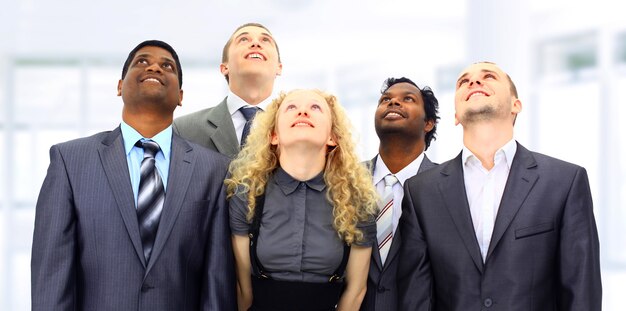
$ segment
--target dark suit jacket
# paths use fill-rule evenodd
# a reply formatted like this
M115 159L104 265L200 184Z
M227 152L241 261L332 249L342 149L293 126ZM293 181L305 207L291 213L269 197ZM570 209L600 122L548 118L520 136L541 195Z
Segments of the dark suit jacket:
M601 310L601 287L598 238L587 174L584 168L528 150L518 144L496 219L489 249L484 264L476 240L465 190L461 155L433 169L412 178L406 184L400 225L403 240L401 245L398 278L402 310L582 310L589 311Z
M173 124L174 131L184 138L190 141L233 158L237 155L240 149L240 145L235 130L231 115L228 110L226 99L216 106L205 109L177 118Z
M400 230L397 229L395 234L386 260L383 267L376 241L372 251L372 255L369 272L367 286L367 291L360 310L365 311L393 311L398 310L397 304L398 298L396 276L398 265L398 253L401 242L401 237ZM417 172L417 174L436 166L424 153L424 158ZM368 167L373 171L376 165L377 156L368 162Z
M114 130L52 146L50 150L51 162L37 202L32 257L32 310L168 310L235 310L236 306L234 268L223 179L227 172L228 158L186 141L173 134L171 156L166 197L150 262L146 264L143 254L134 200L120 127Z

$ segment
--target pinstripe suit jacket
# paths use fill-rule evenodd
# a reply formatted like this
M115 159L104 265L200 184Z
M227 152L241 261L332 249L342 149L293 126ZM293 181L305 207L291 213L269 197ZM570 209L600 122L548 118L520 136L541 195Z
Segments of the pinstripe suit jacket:
M398 251L400 247L400 230L398 229L395 233L384 267L376 244L372 249L372 255L368 278L366 295L361 306L361 311L394 311L398 310L398 295L396 281L396 277L398 266ZM424 158L417 172L417 174L434 167L437 165L429 160L429 159L424 153ZM368 165L372 171L375 169L377 156L368 163Z
M32 310L234 310L236 306L234 270L223 179L227 172L228 158L186 141L174 134L172 140L171 160L166 197L150 262L146 263L143 254L134 201L120 127L114 130L52 146L50 150L51 162L37 202L31 267L32 295Z

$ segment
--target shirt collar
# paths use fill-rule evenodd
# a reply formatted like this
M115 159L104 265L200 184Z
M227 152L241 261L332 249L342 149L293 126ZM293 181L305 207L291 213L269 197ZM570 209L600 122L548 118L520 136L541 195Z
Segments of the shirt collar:
M276 171L274 179L276 183L280 188L285 195L288 195L295 191L300 184L304 183L310 188L320 192L324 190L326 186L324 180L324 173L323 171L311 179L303 182L299 181L295 179L280 167L278 167Z
M513 159L516 153L517 147L516 140L512 139L506 143L506 144L496 151L494 158L494 163L500 155L504 155L504 160L510 170L512 163ZM474 159L478 160L476 156L466 147L463 147L462 156L463 164L467 164L470 159Z
M273 98L274 98L273 94L256 105L251 105L246 102L240 97L229 90L228 95L226 99L229 112L231 116L237 112L241 107L257 107L263 110L266 110L267 106L271 103Z
M133 128L129 125L123 121L122 121L120 125L121 130L124 143L125 152L128 155L134 146L137 141L141 139L149 139L155 141L159 146L165 158L169 159L171 150L172 134L172 127L171 125L153 137L151 138L145 138Z
M409 178L417 174L418 171L424 158L424 151L418 157L398 172L394 174L400 183L401 186L404 186L404 182ZM377 155L376 163L374 170L373 179L374 185L376 185L383 180L386 175L392 174L380 156L381 155Z

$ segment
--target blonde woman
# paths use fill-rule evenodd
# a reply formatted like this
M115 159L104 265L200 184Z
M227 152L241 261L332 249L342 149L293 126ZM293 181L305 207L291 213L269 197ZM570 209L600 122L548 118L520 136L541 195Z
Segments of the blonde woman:
M257 115L246 145L229 167L231 175L226 181L230 205L232 237L237 267L239 310L321 310L358 310L364 296L372 245L376 238L376 194L368 171L360 164L355 153L346 115L335 97L317 90L294 90L275 99L264 112Z

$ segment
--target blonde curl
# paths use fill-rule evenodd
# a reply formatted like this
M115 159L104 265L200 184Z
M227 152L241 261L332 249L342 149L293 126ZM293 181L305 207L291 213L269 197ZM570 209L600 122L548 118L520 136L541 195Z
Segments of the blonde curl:
M326 196L333 207L333 225L339 236L348 244L362 240L363 234L357 227L357 222L371 220L377 212L377 195L372 183L372 178L370 172L359 160L355 151L355 146L351 133L350 123L344 110L335 96L318 90L311 90L324 98L331 110L332 127L331 134L337 145L329 148L324 173L324 180L328 190ZM264 112L259 112L255 118L246 144L235 159L231 163L229 169L230 175L225 181L228 197L239 194L246 195L248 206L247 220L251 221L253 217L256 203L256 198L265 192L266 185L270 177L279 165L277 147L271 144L272 133L275 132L278 109L288 95L299 90L294 90L287 93L281 93L267 108Z

